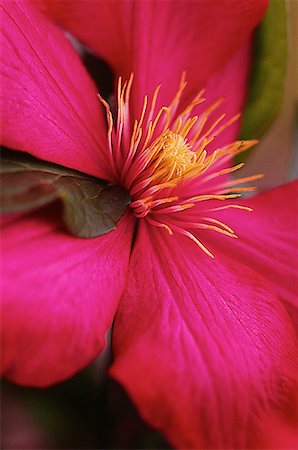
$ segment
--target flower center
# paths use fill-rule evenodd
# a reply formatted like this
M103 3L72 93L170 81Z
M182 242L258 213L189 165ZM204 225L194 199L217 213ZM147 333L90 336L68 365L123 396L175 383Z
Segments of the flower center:
M171 104L163 107L156 113L155 109L160 87L155 90L150 103L146 94L139 119L133 122L130 113L130 93L133 77L123 85L120 77L118 85L118 102L117 119L115 123L109 106L105 100L99 97L106 110L108 126L107 141L107 168L106 173L110 173L110 181L122 184L129 192L132 200L130 206L136 218L145 220L152 225L165 230L172 235L177 233L188 237L209 256L214 257L201 241L202 230L214 231L233 238L237 237L234 231L215 216L218 212L229 208L251 211L251 208L230 202L221 207L221 201L239 198L242 191L252 191L256 187L235 186L258 179L263 175L256 175L235 180L230 178L230 174L241 168L245 164L229 165L234 156L256 144L256 141L237 141L213 151L208 150L208 146L221 132L238 119L239 114L224 123L225 114L221 114L211 123L210 116L220 105L221 99L208 107L199 115L192 115L192 110L204 101L201 91L187 107L181 111L180 99L186 84L183 74L179 88Z
M195 166L196 160L196 154L191 150L189 145L182 136L170 130L166 130L152 143L148 150L151 154L152 161L151 164L151 168L153 176L156 182L162 183L164 181L169 181L182 176Z

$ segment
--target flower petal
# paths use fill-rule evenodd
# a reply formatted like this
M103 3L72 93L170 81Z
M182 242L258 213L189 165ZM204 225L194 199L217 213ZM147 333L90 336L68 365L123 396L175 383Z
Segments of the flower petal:
M297 258L298 249L298 181L281 186L241 202L245 205L253 208L253 212L249 214L238 210L229 209L218 213L217 218L230 225L235 224L234 228L240 239L231 241L213 235L209 239L215 255L218 248L229 254L234 260L239 261L255 270L270 282L275 292L283 299L298 327L298 297L297 293L298 283Z
M206 123L205 129L208 129L222 115L226 116L224 119L214 131L231 119L237 115L243 110L246 98L251 58L251 42L247 40L226 63L207 80L205 85L202 85L205 89L204 97L206 100L193 109L195 114L199 116L208 108L213 105L221 99L224 99L212 113ZM240 118L230 125L222 132L208 146L209 151L230 143L236 139L239 133L241 122ZM192 76L190 79L188 95L193 99L197 93L198 85L192 82Z
M117 75L129 76L131 72L135 73L139 87L138 94L152 93L161 80L167 86L165 102L169 101L175 92L182 72L186 72L198 88L204 86L212 74L218 70L249 37L252 31L262 18L269 0L230 0L216 1L202 0L197 2L181 0L171 1L132 1L62 0L35 0L43 9L63 27L67 29L95 51L111 65Z
M298 440L298 387L296 384L290 392L286 402L284 402L280 410L275 410L271 415L266 415L256 429L252 434L250 444L248 448L255 449L281 450L290 449L296 449Z
M234 4L227 22L218 16L224 6L224 2L158 2L114 2L111 13L111 2L54 1L36 0L37 4L64 27L69 29L97 51L112 64L116 75L128 78L132 70L135 76L132 88L131 103L131 118L139 117L145 94L151 98L158 84L162 83L154 110L171 103L177 92L182 72L186 71L187 84L178 109L183 111L203 87L206 91L204 95L206 101L194 108L194 114L200 114L220 98L227 98L211 115L206 125L206 130L224 113L228 120L242 110L246 98L251 55L251 31L263 14L267 1L255 2L238 2ZM211 151L218 145L223 145L235 139L239 132L240 124L239 119L226 129L215 141L208 145ZM230 38L241 23L241 40ZM214 25L214 35L208 37L212 29L204 30L206 22ZM230 46L218 45L227 39ZM216 33L224 33L218 41L216 37ZM96 27L92 22L96 17ZM229 29L229 19L233 22ZM172 21L176 26L168 26ZM102 25L99 31L97 23ZM158 21L158 27L153 23Z
M51 210L51 216L46 216L41 209L40 213L24 216L17 221L4 221L2 232L3 265L2 270L3 281L2 296L2 374L13 381L24 384L38 386L45 386L64 379L78 371L100 353L105 344L105 334L110 326L123 289L128 263L132 230L132 225L128 217L122 218L117 229L103 237L88 240L73 238L64 231L58 220L51 219L57 215L57 210Z
M244 269L240 264L232 265L228 259L223 266L203 254L192 242L151 229L143 222L140 226L132 257L127 286L118 311L114 328L113 341L115 360L110 373L124 385L144 418L163 432L174 446L180 448L233 448L244 447L247 429L250 422L259 412L267 407L270 400L276 399L280 383L289 381L294 373L294 358L297 357L295 335L287 314L282 306L267 289L267 285L252 271Z
M3 56L1 64L1 143L12 149L26 151L37 157L82 171L103 178L107 178L101 149L101 141L105 142L106 127L97 96L97 91L75 52L62 33L27 2L4 1L0 6L1 22L1 40L3 47Z

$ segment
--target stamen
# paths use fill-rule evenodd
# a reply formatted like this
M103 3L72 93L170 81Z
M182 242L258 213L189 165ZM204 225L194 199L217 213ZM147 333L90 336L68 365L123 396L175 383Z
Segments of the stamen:
M239 114L226 121L224 113L219 113L217 119L210 124L210 116L222 103L224 99L219 99L200 114L192 114L193 110L204 101L202 91L175 117L184 90L187 84L183 72L178 90L171 103L155 111L161 85L157 86L150 101L146 94L144 97L139 119L132 120L130 116L130 96L133 80L133 74L124 84L120 76L118 81L117 96L117 116L115 127L110 105L98 94L99 100L105 108L108 128L107 133L107 160L112 169L114 178L128 189L132 200L130 206L136 218L145 220L153 226L166 230L170 235L179 234L191 239L208 257L214 257L197 236L205 230L211 230L232 238L238 237L229 226L206 213L215 213L227 209L237 209L247 211L253 211L248 207L232 203L217 207L218 202L239 198L241 192L252 191L255 187L238 187L238 185L260 179L261 174L235 179L223 179L223 175L229 176L243 167L243 163L230 167L223 167L229 164L231 158L255 145L258 141L237 141L210 152L208 147L217 136L238 120Z
M204 177L204 183L220 176L225 174L229 174L234 172L238 170L244 166L246 164L242 163L239 163L239 164L232 167L221 170L213 173L209 175Z
M159 210L155 210L154 213L156 215L163 214L168 214L180 212L193 207L196 205L193 203L188 203L186 204L178 204L174 206L166 207L163 208Z
M171 228L167 225L151 218L152 217L149 217L145 220L151 224L158 227L163 228L171 235L173 235L173 232Z
M227 205L219 207L207 209L203 210L206 212L210 212L221 211L227 209L235 209L244 210L250 212L254 211L253 210L252 208L246 206L234 204L230 204L228 205Z
M172 230L177 232L177 233L185 236L192 240L198 247L210 257L213 259L214 257L214 255L204 246L200 240L195 237L192 233L184 229L177 226L173 226L172 224L171 228Z
M233 230L228 226L222 222L217 220L217 219L205 217L202 217L201 220L206 220L204 221L209 222L217 225L221 227L232 234L235 234Z
M205 224L199 223L197 225L196 223L196 228L211 230L212 230L225 235L232 238L237 238L239 237L235 234L225 230L219 227L212 225Z

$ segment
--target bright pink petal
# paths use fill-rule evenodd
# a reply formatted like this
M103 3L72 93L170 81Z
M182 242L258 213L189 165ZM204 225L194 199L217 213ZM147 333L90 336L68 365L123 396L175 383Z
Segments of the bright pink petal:
M161 430L176 448L244 448L249 423L278 396L280 383L287 383L294 375L297 350L294 332L287 314L256 273L226 260L223 266L202 253L192 242L151 229L143 222L140 226L131 261L127 286L116 317L113 337L115 360L111 370L112 375L124 385L144 418L152 425Z
M297 324L298 331L298 271L297 266L298 244L298 180L241 202L245 205L251 207L254 211L250 213L230 209L217 214L218 218L233 227L240 238L232 242L213 234L208 238L216 256L217 249L221 249L228 253L230 257L254 269L271 283L273 289L285 302L291 313L293 319Z
M116 74L127 77L134 71L139 86L138 94L151 93L160 81L167 86L164 101L168 101L175 91L183 70L198 89L205 85L212 74L225 64L235 51L247 41L252 31L261 20L268 4L268 0L222 0L218 1L202 0L196 2L183 0L169 1L136 1L58 0L34 0L42 8L63 27L69 30L87 45L93 49L112 66Z
M62 33L26 2L5 1L0 5L2 54L1 63L1 144L16 150L26 151L39 158L47 160L104 178L108 178L101 153L101 141L105 142L105 124L97 97L97 91L75 52Z
M123 218L116 230L100 238L86 240L72 237L66 233L59 223L41 213L27 216L5 225L2 230L2 250L3 254L2 275L3 279L2 296L2 356L2 374L13 381L27 385L44 386L64 379L72 375L100 353L105 344L105 334L110 326L122 292L126 274L131 240L132 224L128 218Z
M244 106L247 94L247 89L249 78L249 74L251 59L251 42L247 41L237 51L224 65L207 80L204 86L205 90L204 97L206 101L197 106L194 110L195 114L200 116L205 110L220 99L223 99L222 103L218 106L210 116L206 124L206 129L213 125L216 120L225 113L225 118L219 123L218 128L243 111ZM236 139L239 133L241 122L241 117L225 129L208 147L209 150L213 150L219 147L230 143ZM189 98L194 98L198 90L198 85L192 82L192 78L190 75L189 92Z

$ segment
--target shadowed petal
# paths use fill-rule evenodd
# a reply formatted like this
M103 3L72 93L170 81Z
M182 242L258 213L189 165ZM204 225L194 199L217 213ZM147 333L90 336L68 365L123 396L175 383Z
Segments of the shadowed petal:
M268 0L225 0L217 1L201 0L196 2L183 0L169 1L140 1L54 0L35 0L37 4L62 26L70 31L95 51L111 65L117 75L129 76L131 72L135 73L136 79L139 84L138 95L152 92L160 81L168 85L162 101L166 104L174 94L182 72L185 71L199 89L205 86L210 76L226 63L233 53L247 41L252 31L261 20L268 4Z
M155 110L171 102L177 91L182 73L186 72L187 84L178 110L181 110L190 103L202 88L206 88L206 102L195 108L194 113L199 114L221 97L228 99L221 104L211 116L206 125L207 129L224 112L229 119L242 110L246 95L251 55L251 32L261 18L267 5L267 0L257 2L233 2L233 9L230 4L224 21L221 12L228 6L223 2L162 2L150 1L146 2L100 1L52 1L35 0L36 5L43 9L62 26L70 30L93 48L114 67L116 77L121 76L127 79L134 72L131 101L131 123L141 112L145 93L151 98L158 84L162 82ZM239 130L240 121L236 121L218 138L216 143L210 143L210 150L219 144L223 145L236 137ZM237 39L231 38L237 33ZM208 36L211 31L215 35ZM220 39L215 38L220 33Z
M161 430L176 448L244 448L249 423L278 396L280 387L294 377L296 350L295 334L285 310L268 289L266 283L250 270L226 260L224 266L206 256L193 243L151 229L143 222L140 226L132 257L127 286L118 311L114 328L113 341L115 360L110 373L124 385L144 418L152 425Z
M37 157L79 170L103 178L108 178L102 152L101 145L106 133L105 122L101 114L96 89L75 52L62 33L27 2L3 1L0 6L2 55L1 66L1 143L10 148L28 152Z
M205 0L196 2L192 1L103 1L35 0L35 3L62 26L68 29L93 49L113 67L116 77L121 76L127 79L134 72L134 80L132 88L132 117L139 117L145 93L151 98L158 84L162 84L156 104L156 112L161 107L170 103L176 94L183 71L186 72L187 83L179 109L181 110L190 103L202 88L206 89L205 96L207 101L195 108L195 114L200 114L209 106L220 98L225 97L226 101L222 103L210 117L206 128L224 113L230 118L237 114L242 110L246 96L251 56L251 33L264 14L268 0L252 1L243 0L213 1ZM210 143L210 149L235 139L239 131L240 121L237 121L218 138L216 144Z
M51 219L58 212L53 209L51 218L41 211L39 214L24 216L17 221L4 221L2 236L3 265L2 270L3 283L2 292L2 374L14 381L25 385L44 386L64 379L75 373L100 353L105 344L105 334L110 326L122 292L127 270L131 239L132 225L127 215L121 220L116 230L102 237L88 240L71 237L62 228L59 221Z
M248 448L255 449L279 450L292 449L296 449L298 440L298 385L295 385L290 392L286 402L284 402L281 409L272 411L273 413L265 416L252 435L250 444Z

